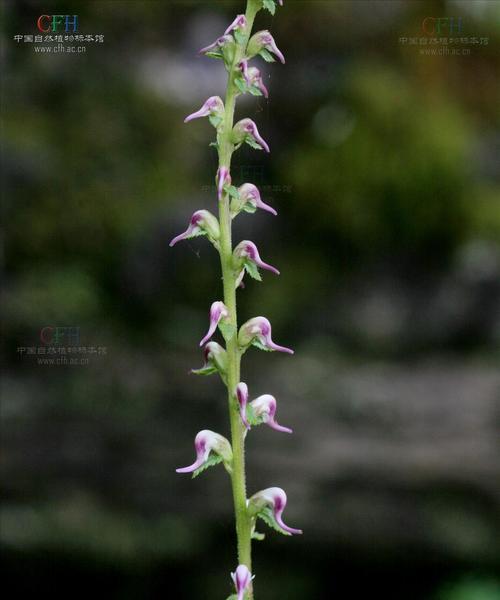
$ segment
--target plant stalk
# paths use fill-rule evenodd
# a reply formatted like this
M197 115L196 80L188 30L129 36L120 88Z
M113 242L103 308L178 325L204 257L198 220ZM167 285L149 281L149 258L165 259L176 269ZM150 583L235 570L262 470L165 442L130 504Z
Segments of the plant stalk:
M232 238L230 204L230 197L225 192L219 203L220 243L220 255L223 279L224 303L228 309L230 321L234 328L235 333L227 343L227 384L233 458L233 468L231 476L236 525L238 560L238 564L244 564L251 572L251 535L252 523L246 507L246 485L244 440L246 431L240 417L235 394L236 387L240 380L240 367L241 355L238 347L237 332L236 276L232 263ZM255 17L260 7L259 0L247 0L246 14L247 26L244 37L241 42L236 44L234 59L228 74L228 80L225 101L225 116L222 130L218 137L219 151L219 167L225 167L230 170L234 145L231 140L236 100L238 89L234 82L237 66L244 56ZM253 600L253 589L247 592L247 600Z

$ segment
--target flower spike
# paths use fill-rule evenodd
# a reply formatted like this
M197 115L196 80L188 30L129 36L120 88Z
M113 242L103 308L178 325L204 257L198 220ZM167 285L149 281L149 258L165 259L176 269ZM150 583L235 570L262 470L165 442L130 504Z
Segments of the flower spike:
M240 382L236 388L236 394L239 406L241 419L245 427L249 430L250 428L246 415L246 409L248 398L248 387L245 382Z
M276 216L277 212L274 208L264 203L261 199L260 193L257 187L254 184L246 183L238 188L238 199L233 198L231 202L231 211L233 216L235 216L242 210L251 213L255 212L259 208L268 212Z
M172 239L169 245L171 248L179 241L199 236L207 236L212 242L216 242L220 236L220 232L219 223L216 217L206 210L200 210L193 213L188 227L186 231Z
M197 111L191 114L184 119L184 123L188 122L195 119L209 116L213 116L217 117L222 118L224 111L224 104L222 100L219 96L212 96L206 100L202 107Z
M218 325L221 320L226 318L229 316L229 312L227 308L222 301L217 301L212 304L210 310L210 324L209 329L207 333L200 342L199 346L203 346L212 336L216 330Z
M187 467L175 469L177 473L190 473L195 471L203 465L208 459L211 452L217 454L228 464L232 459L232 450L229 441L221 435L209 430L202 430L195 436L195 443L196 459L194 463Z
M217 182L217 186L218 196L219 202L222 198L224 193L224 188L231 185L231 176L227 167L222 166L218 169L216 178Z
M226 30L223 35L227 35L233 31L235 31L239 32L246 28L247 24L247 22L246 18L244 14L239 14L231 24Z
M253 400L250 404L254 411L256 417L261 417L267 425L277 431L289 433L293 433L292 429L280 425L276 422L275 417L276 409L277 405L276 400L271 394L264 394Z
M249 499L248 504L252 511L257 513L267 506L271 507L275 521L281 529L290 534L302 534L302 530L289 527L282 521L282 515L287 503L287 497L285 491L278 487L271 487L257 493Z
M254 34L248 44L247 51L249 58L259 54L263 49L275 55L279 59L282 64L285 64L285 58L284 56L277 46L273 37L268 30L263 30ZM268 55L267 61L268 60L272 61L272 57Z
M234 573L231 573L231 577L235 586L237 594L237 600L243 600L245 593L249 588L254 577L251 574L246 565L240 564Z
M269 154L270 150L268 145L260 135L257 126L254 121L248 118L245 118L236 123L233 129L233 136L235 143L240 144L245 142L257 149L263 149Z
M271 324L267 318L260 316L249 320L241 326L238 335L238 343L241 348L245 349L252 344L264 350L285 352L284 353L294 354L293 350L276 344L272 341L271 334Z

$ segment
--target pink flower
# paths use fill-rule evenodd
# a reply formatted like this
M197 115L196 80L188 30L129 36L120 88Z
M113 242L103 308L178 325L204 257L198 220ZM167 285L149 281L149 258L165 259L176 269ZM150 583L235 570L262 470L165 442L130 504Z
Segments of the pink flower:
M206 100L202 107L197 111L191 114L184 119L185 123L195 119L210 116L217 116L222 117L224 113L224 104L222 100L219 96L212 96Z
M238 335L238 342L241 348L247 348L251 343L258 346L265 350L276 351L292 354L294 354L294 351L288 348L275 344L271 337L271 324L265 317L259 316L249 320L241 326Z
M273 53L285 65L285 58L284 56L277 46L273 37L268 30L263 30L254 34L250 40L248 45L247 52L250 57L257 55L262 49L266 49L267 51Z
M222 457L225 462L230 462L232 459L232 451L231 446L228 440L222 436L210 430L202 430L195 436L195 443L196 459L194 463L187 467L175 469L177 473L190 473L195 471L206 462L211 452L215 453Z
M247 22L246 18L244 14L239 14L231 24L226 30L223 35L226 35L230 33L235 30L239 32L246 28Z
M242 73L244 79L247 85L251 88L257 88L264 97L268 98L269 94L267 89L263 82L260 71L255 67L248 67L248 60L244 59L239 63L239 67Z
M239 406L241 419L244 425L249 431L250 425L248 422L246 415L246 407L248 399L248 387L245 382L240 382L236 388L236 394Z
M251 582L253 578L249 570L244 564L239 565L234 573L231 573L231 577L234 583L236 589L237 595L237 600L243 600L246 591L250 588Z
M279 527L288 533L293 534L302 534L302 530L291 528L284 523L282 519L282 515L287 503L287 496L283 489L276 487L271 487L257 493L249 499L248 504L252 508L257 512L266 506L270 506L272 509L274 518Z
M226 47L230 44L234 44L234 38L230 35L224 35L211 44L199 50L199 54L206 54L214 56L214 57L223 58L223 52Z
M188 227L186 231L172 239L169 245L171 247L181 240L188 239L198 236L202 236L206 235L212 241L218 240L220 236L220 232L219 223L216 217L206 210L197 210L192 216Z
M292 429L279 425L275 420L276 406L276 399L271 394L263 394L250 403L257 417L262 417L263 421L270 427L277 431L289 433L293 433Z
M239 266L244 264L249 261L253 263L258 267L272 272L277 275L281 274L275 267L262 261L256 246L252 241L244 240L236 246L233 252L235 263Z
M208 375L218 371L224 380L227 369L227 354L225 349L216 342L208 342L203 348L204 364L200 369L192 369L191 372L195 374L201 374Z
M246 142L254 147L256 145L268 153L270 152L269 146L261 136L255 123L250 118L245 118L236 123L233 129L233 135L236 143L241 143Z
M220 321L222 319L229 317L229 312L227 308L222 301L216 301L211 305L210 312L210 323L209 328L207 333L200 342L200 346L204 345L212 336L215 332Z
M276 216L277 214L276 210L262 201L258 188L254 184L246 183L238 188L238 193L240 198L241 208L238 209L249 210L249 212L254 212L258 208L266 211ZM245 205L249 206L245 209Z

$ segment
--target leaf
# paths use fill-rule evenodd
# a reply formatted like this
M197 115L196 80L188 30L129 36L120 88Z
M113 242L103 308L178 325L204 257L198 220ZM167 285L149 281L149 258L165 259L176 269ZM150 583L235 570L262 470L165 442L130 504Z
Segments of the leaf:
M254 409L249 403L246 408L247 408L246 412L247 420L251 426L257 426L263 423L263 418L256 415Z
M208 376L212 374L217 372L217 370L214 366L208 365L210 366L203 367L199 369L192 369L191 372L192 374L199 375Z
M218 327L227 343L229 341L232 339L236 332L236 327L232 324L222 321L220 321Z
M209 147L215 147L218 151L219 147L219 144L216 142L211 142L210 144L209 142Z
M247 272L249 276L258 281L262 281L258 268L255 263L247 259L244 263L244 267Z
M223 59L224 57L222 52L216 50L212 51L204 52L205 56L217 59Z
M203 471L220 463L223 462L223 458L220 455L211 453L206 462L193 472L192 478L193 479L202 473Z
M237 595L235 594L233 594L226 599L227 600L237 600Z
M259 340L255 338L251 343L251 344L259 349L267 352L271 352L272 350L268 347L262 344Z
M286 536L290 536L291 534L283 530L277 523L270 507L266 506L259 512L256 516L262 519L268 526L276 531L281 534Z
M256 86L252 86L248 88L248 90L252 95L257 96L261 96L263 95L261 89Z
M263 0L263 7L269 11L272 15L275 15L276 9L276 5L274 1L275 0Z
M256 212L257 208L255 205L250 202L247 202L242 208L242 210L248 213L252 214Z
M239 199L239 195L238 191L236 187L232 185L228 186L225 186L225 191L232 197L238 200Z
M197 231L196 231L190 234L186 239L190 239L196 237L206 236L208 232L201 230Z
M261 541L265 539L265 534L255 531L253 531L251 535L251 538L256 540Z
M223 119L220 117L216 115L210 115L209 117L209 121L213 127L218 128L218 126L222 123Z
M262 48L259 54L265 61L270 63L275 62L275 58L273 56L266 48Z
M241 93L245 94L248 90L248 87L245 81L240 77L239 77L235 79L235 83Z
M245 142L253 148L258 150L262 150L262 148L254 139L249 136L248 135L245 139Z

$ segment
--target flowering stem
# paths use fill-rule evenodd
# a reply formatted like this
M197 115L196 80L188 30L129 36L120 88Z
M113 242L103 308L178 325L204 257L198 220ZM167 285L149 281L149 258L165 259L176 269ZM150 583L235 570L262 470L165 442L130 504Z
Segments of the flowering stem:
M245 564L251 572L251 518L247 512L244 440L246 430L241 420L235 396L235 389L240 380L240 364L241 356L235 332L227 344L227 377L228 397L233 455L232 486L236 523L238 558L239 564ZM260 7L259 0L247 0L246 15L247 25L242 39L236 45L234 58L229 73L225 101L225 115L222 130L219 136L219 168L224 167L230 169L234 145L231 138L234 121L235 104L238 90L234 82L238 64L243 58L255 17ZM230 194L224 193L219 203L220 241L220 255L223 279L224 303L229 312L229 322L237 332L236 275L233 266L233 256L230 205ZM254 593L250 589L247 594L248 600L252 600Z

